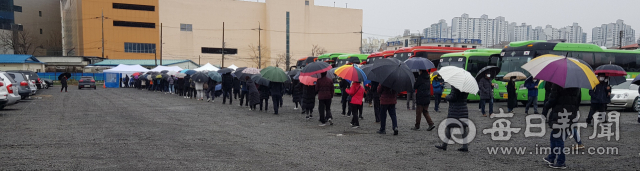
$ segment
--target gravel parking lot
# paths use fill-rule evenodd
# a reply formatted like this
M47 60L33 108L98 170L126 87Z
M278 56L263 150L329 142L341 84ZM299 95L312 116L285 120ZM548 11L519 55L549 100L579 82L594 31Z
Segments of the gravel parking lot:
M405 100L398 100L398 119L400 134L393 137L389 120L386 135L375 134L380 125L374 122L373 107L364 106L364 119L359 129L353 129L349 126L350 118L340 116L339 98L334 98L332 108L335 126L318 127L317 105L313 120L306 120L299 110L294 110L290 95L284 97L285 104L278 115L263 112L251 111L246 107L238 107L238 100L231 105L223 105L221 99L211 103L143 90L127 89L69 89L68 93L57 92L58 86L45 90L40 90L37 96L0 111L0 170L328 170L539 170L549 168L542 160L545 155L535 153L536 147L548 147L550 130L542 137L524 137L525 121L524 107L517 108L513 118L507 118L513 127L522 128L519 133L514 133L509 141L494 141L489 134L483 134L482 130L492 127L497 118L482 117L477 108L478 103L469 103L470 117L477 127L476 137L470 144L468 153L456 151L461 145L450 145L448 151L437 150L434 146L441 143L437 131L413 131L409 129L414 125L415 113L406 109ZM586 147L616 147L619 154L571 154L567 156L567 164L570 170L638 170L640 158L640 125L635 112L621 112L619 127L620 139L588 138L593 132L593 127L583 128L581 136ZM487 149L493 147L527 147L526 154L489 154ZM438 123L446 118L447 103L441 104L442 112L433 112L433 101L429 110L434 121ZM589 107L583 104L581 122L585 121ZM496 108L506 108L506 102L497 102ZM565 146L576 144L573 139L567 139ZM427 127L423 118L423 130Z

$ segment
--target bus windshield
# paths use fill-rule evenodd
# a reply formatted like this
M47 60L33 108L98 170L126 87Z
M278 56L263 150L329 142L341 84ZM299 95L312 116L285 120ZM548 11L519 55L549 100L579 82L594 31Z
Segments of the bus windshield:
M336 68L348 63L349 61L349 59L340 59L336 61Z
M500 72L496 76L501 77L511 72L518 71L524 73L527 77L531 74L525 70L521 67L532 59L530 56L520 56L508 57L504 56L497 66L500 68Z
M367 60L367 64L373 64L374 62L375 61L379 59L383 59L383 57L375 57L371 58L368 58Z
M448 57L446 58L442 58L440 61L438 68L444 67L447 66L453 66L458 67L463 69L467 69L465 67L466 61L466 57Z
M398 53L394 54L394 58L395 58L399 60L404 62L405 61L411 57L412 55L412 53L410 52L406 52L408 53Z

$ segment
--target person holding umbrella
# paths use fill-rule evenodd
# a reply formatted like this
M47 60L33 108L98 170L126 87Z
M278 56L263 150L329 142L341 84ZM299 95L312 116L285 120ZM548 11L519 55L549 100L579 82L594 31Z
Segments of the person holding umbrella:
M176 80L175 80L176 78L172 75L167 79L168 83L168 91L169 89L168 93L173 94L175 93L175 87L174 85Z
M315 88L315 90L318 94L319 106L320 120L318 120L322 123L318 126L326 126L327 121L330 125L333 125L331 111L330 109L331 105L331 100L333 97L335 87L334 86L333 82L329 77L328 79L327 74L326 72L322 72L321 74L321 78L318 79ZM305 103L307 103L306 100Z
M207 102L214 102L215 98L215 88L217 84L217 81L213 79L209 79L207 83L208 86L205 93L207 98Z
M123 79L124 87L127 88L129 87L129 79L128 75L125 74L125 78Z
M234 85L234 78L230 73L226 73L222 75L222 80L223 98L223 103L221 104L225 104L228 97L229 101L230 106L231 105L233 100L232 95L232 89Z
M203 91L205 87L204 86L205 82L196 82L194 81L195 88L196 94L195 92L196 98L199 101L204 100L204 93ZM208 89L208 84L207 87Z
M437 75L433 80L432 85L435 99L434 103L435 102L434 110L437 112L439 112L439 106L441 101L444 88L444 81L443 81L441 76L439 75Z
M539 85L540 81L532 77L531 76L529 80L528 78L525 82L525 86L528 90L528 101L525 107L525 114L528 114L529 106L533 106L534 112L534 114L539 114L537 108L538 85Z
M364 92L364 88L361 84L361 83L357 81L353 81L352 86L351 84L350 88L346 89L346 93L350 96L352 97L349 103L350 103L352 111L353 116L351 122L352 128L359 128L359 122L358 117L362 117L363 103L362 98L363 100Z
M373 100L374 107L375 123L380 123L380 95L377 91L378 87L379 87L379 83L374 81L371 81L370 85L371 87L371 92Z
M462 127L463 133L462 137L467 137L468 133L469 133L467 129L468 125L461 119L468 119L467 96L468 98L469 93L463 92L459 89L452 85L451 88L451 94L447 95L446 99L449 103L449 109L447 118L448 118L445 130L445 134L447 139L451 139L451 129L458 127L458 128ZM447 149L448 143L444 141L441 145L437 145L436 148L440 149L445 150ZM464 143L462 147L457 150L459 151L468 152L468 144ZM454 119L460 121L461 125L449 123L449 119Z
M239 94L240 94L241 90L241 83L239 79L235 77L233 77L233 95L234 99L237 99Z
M61 89L61 93L62 91L63 89L66 93L67 91L68 86L67 84L67 80L68 80L66 76L63 76L61 80L60 78L60 81L62 86Z
M269 86L261 85L260 84L258 89L260 93L260 111L262 111L264 104L264 111L267 112L268 110L268 102L270 95L270 90Z
M394 90L390 88L383 85L379 86L377 90L378 94L380 94L380 105L381 103L380 115L381 125L380 130L376 133L381 134L386 134L386 123L387 113L388 113L392 121L392 128L394 132L394 135L398 135L398 130L395 105L397 104L397 95L398 93Z
M508 113L513 113L513 110L516 106L517 108L517 97L515 84L516 78L516 76L512 76L511 78L510 76L506 89L507 87L508 109ZM545 85L546 87L546 84Z
M480 90L480 101L479 103L481 111L483 117L487 117L485 110L486 103L488 102L489 104L489 113L493 115L493 86L495 86L491 81L492 76L491 73L487 73L485 76L478 81L478 85Z
M611 88L608 83L607 80L608 78L604 75L606 74L600 73L602 74L598 74L598 80L601 82L595 86L596 87L591 90L589 90L589 94L591 97L591 104L589 113L587 118L586 121L589 125L593 124L593 115L597 112L606 112L606 105L610 103L611 103Z
M312 119L312 113L315 106L315 101L317 92L316 91L315 85L305 85L301 83L299 85L301 88L303 92L302 93L302 110L303 114L306 114L306 119Z
M431 91L431 84L430 79L429 72L425 70L420 70L420 74L418 76L416 81L413 86L415 90L416 94L415 93L417 107L416 110L416 121L415 125L411 130L419 130L420 128L421 117L424 116L429 126L427 131L432 131L435 127L434 123L431 118L428 111L428 107L430 103Z
M254 81L250 79L250 76L245 76L246 84L248 92L247 95L247 102L250 108L250 110L255 111L256 109L256 105L260 104L260 94Z
M274 114L276 115L278 114L278 110L281 105L279 104L281 103L284 90L284 86L283 83L279 82L270 82L269 86L270 90L270 94L272 99L272 102L274 110Z
M294 111L295 110L297 110L299 105L301 106L301 102L302 90L302 85L299 80L295 79L292 82L292 100L295 105Z
M350 86L350 84L346 79L338 78L340 90L341 90L341 97L342 111L342 115L347 117L350 116L351 112L351 108L349 107L347 112L345 114L345 110L347 109L347 104L349 103L350 97L348 93L346 93L346 88L347 90Z

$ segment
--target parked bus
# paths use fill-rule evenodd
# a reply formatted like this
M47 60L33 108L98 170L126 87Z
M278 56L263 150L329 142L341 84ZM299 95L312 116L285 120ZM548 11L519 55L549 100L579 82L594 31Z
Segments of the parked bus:
M447 53L451 53L462 52L466 50L472 49L473 48L450 47L425 46L417 46L413 47L404 47L399 49L394 52L393 58L399 59L400 61L404 61L410 58L415 57L419 57L426 58L430 60L437 66L439 62L441 56Z
M294 70L293 68L299 69L303 69L306 65L310 63L315 62L318 57L303 57L305 58L300 58L297 62L295 66L292 66L288 69L290 70Z
M370 56L367 54L345 54L339 56L337 61L336 62L336 68L346 64L348 63L359 64L363 61L366 61L368 56Z
M326 54L320 55L317 60L318 61L323 61L328 63L333 66L334 64L335 66L335 62L340 55L344 55L346 53L328 53Z
M569 43L554 41L542 41L538 40L534 41L528 41L512 42L502 50L500 62L498 64L500 71L497 75L497 80L501 80L501 77L510 72L519 71L530 77L530 73L520 67L532 59L545 54L553 54L571 57L585 61L588 64L594 69L601 65L608 64L613 64L623 67L628 74L625 78L632 79L640 73L640 51L634 50L619 50L605 49L593 44ZM524 103L527 102L528 92L524 85L524 80L516 82L518 100ZM544 82L540 82L539 89L538 101L544 101L545 97ZM583 101L589 101L590 97L587 89L582 89L581 97ZM507 94L505 86L500 86L498 90L501 96ZM494 80L494 83L504 84L503 82Z
M468 71L475 77L479 71L479 70L487 66L496 66L498 62L500 54L503 49L471 49L463 52L454 53L450 53L442 55L439 61L438 69L442 67L449 66L455 66L464 69ZM479 95L469 94L468 100L480 100ZM443 97L450 93L450 87L447 85L444 90ZM495 90L494 95L495 99L501 99L502 97Z

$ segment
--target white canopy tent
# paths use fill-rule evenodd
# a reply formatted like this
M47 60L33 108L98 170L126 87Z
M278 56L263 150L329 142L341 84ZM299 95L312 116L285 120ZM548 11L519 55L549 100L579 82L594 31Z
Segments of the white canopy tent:
M158 66L154 68L149 71L155 71L159 72L164 70L178 72L182 70L184 70L178 66Z
M229 68L235 70L238 68L240 68L233 64L230 66L226 68Z
M134 73L139 72L148 72L149 70L145 68L140 65L129 65L119 64L117 67L109 69L102 71L105 73L121 73L122 75L122 77L124 77L128 75L130 76L131 75Z
M209 63L206 64L198 68L194 69L196 71L217 71L220 69L214 66Z

